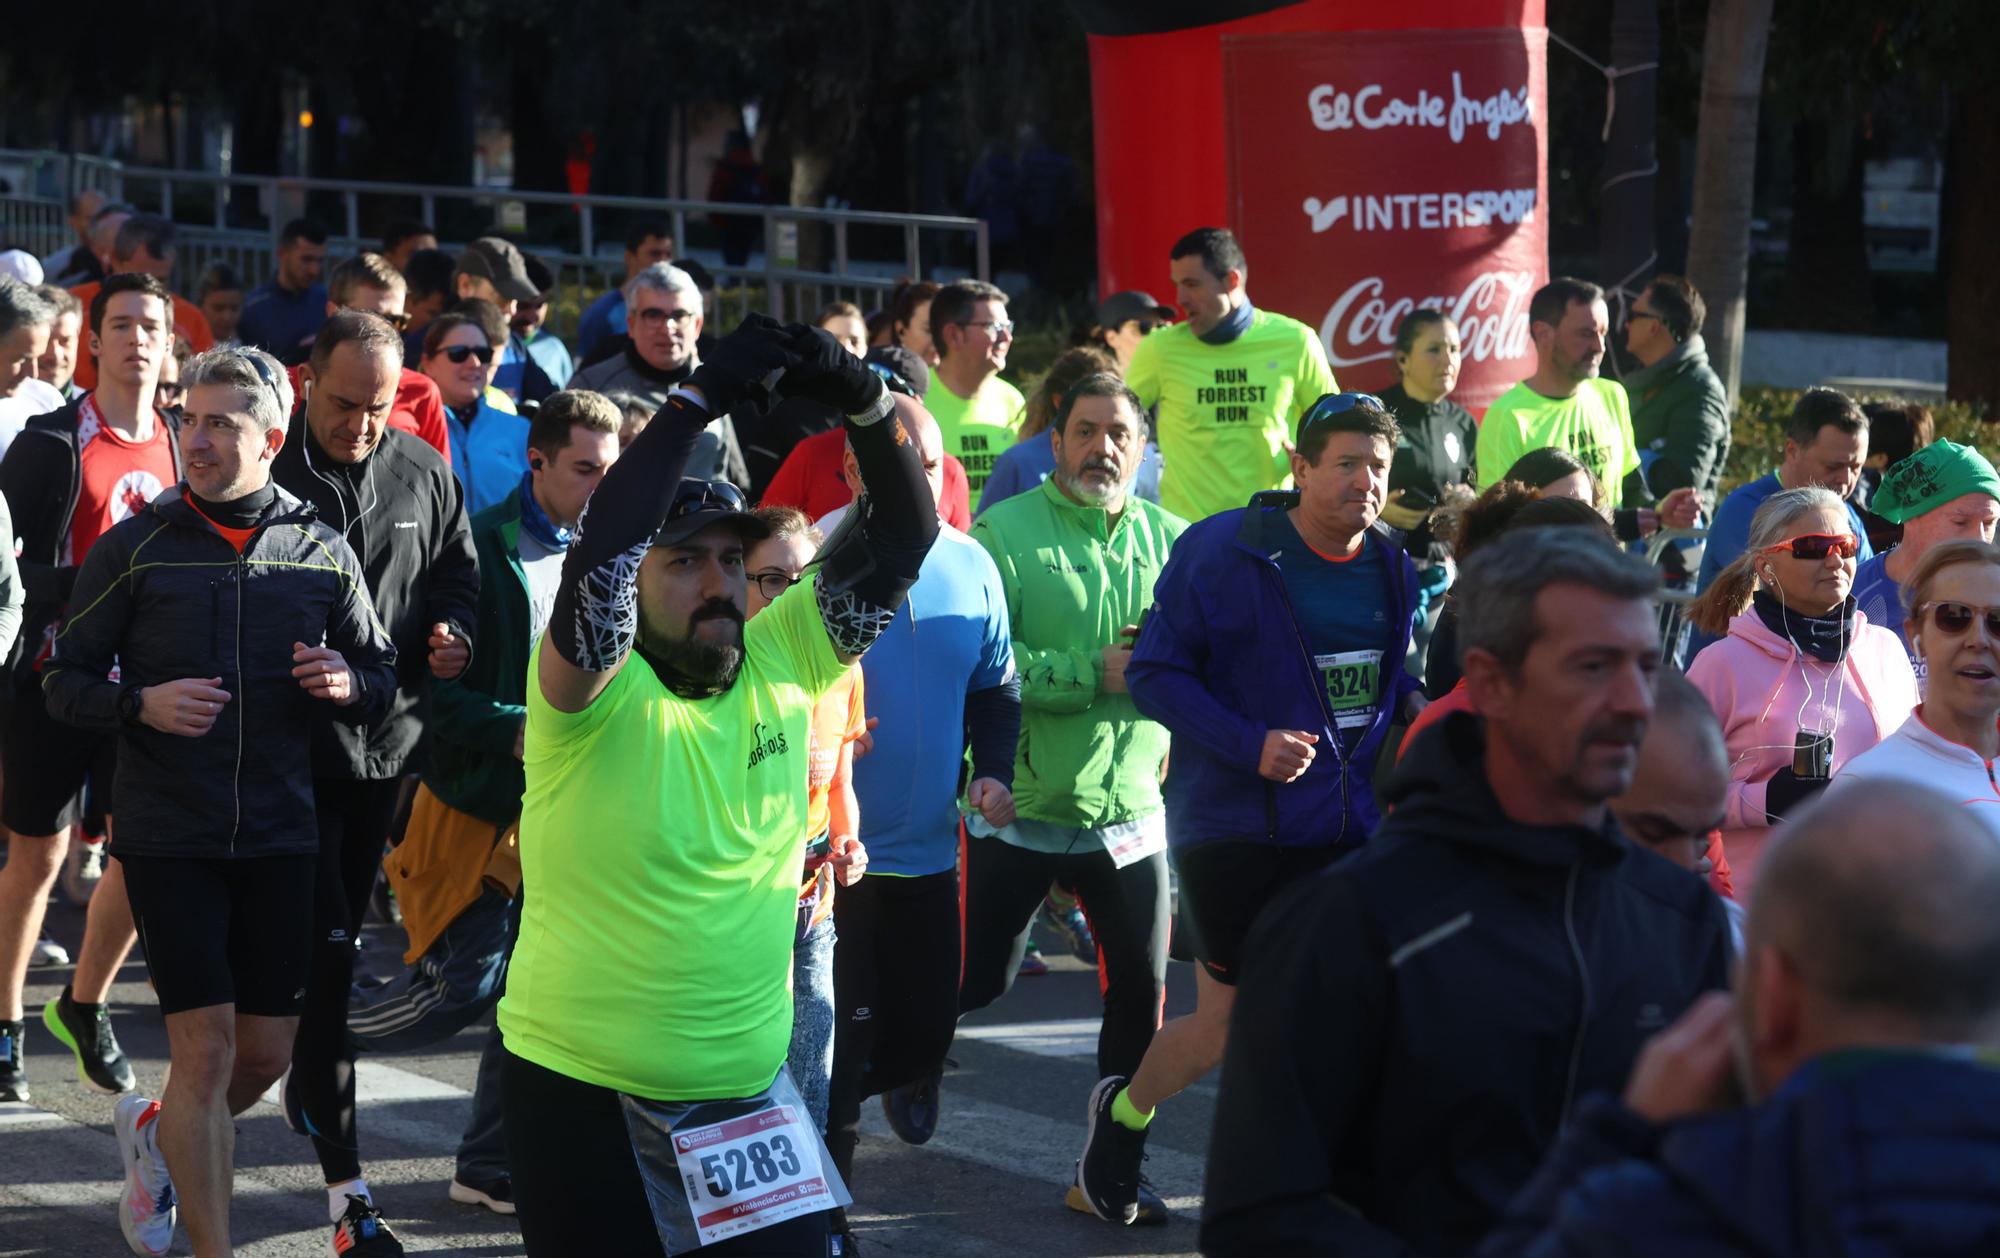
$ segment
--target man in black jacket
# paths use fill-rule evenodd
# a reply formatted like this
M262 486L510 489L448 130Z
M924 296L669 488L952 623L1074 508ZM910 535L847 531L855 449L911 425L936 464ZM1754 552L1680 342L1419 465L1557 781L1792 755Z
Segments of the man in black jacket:
M277 483L319 509L320 518L344 537L359 556L371 598L398 651L397 690L385 719L362 726L328 726L315 732L314 770L320 840L314 963L285 1097L288 1122L313 1139L329 1188L329 1215L340 1221L349 1196L368 1199L355 1130L353 1062L346 1029L348 1001L363 914L400 797L403 774L415 769L428 711L430 678L456 678L469 662L478 591L477 560L457 483L445 461L422 440L386 426L400 374L400 339L386 320L350 309L331 316L315 340L302 406L302 431L278 453L272 474Z
M1636 847L1618 831L1606 804L1628 787L1650 715L1659 642L1650 599L1658 578L1647 565L1582 530L1526 529L1501 539L1472 560L1461 578L1460 652L1475 709L1420 735L1386 793L1395 809L1371 844L1273 905L1254 930L1238 994L1210 1148L1202 1247L1209 1256L1459 1254L1477 1244L1547 1153L1580 1095L1621 1087L1643 1041L1726 978L1730 938L1721 904L1696 876Z
M115 789L116 847L169 1037L173 1074L161 1103L130 1095L118 1102L114 1124L126 1175L120 1227L137 1253L164 1253L172 1240L178 1196L196 1253L227 1252L234 1115L248 1109L288 1061L308 968L317 825L313 816L310 730L326 700L341 720L366 724L388 710L396 652L373 613L354 553L308 506L270 484L271 460L285 440L291 388L278 361L258 350L229 349L207 353L190 365L188 414L178 437L187 479L107 531L83 564L42 682L51 716L76 726L118 735L121 762Z

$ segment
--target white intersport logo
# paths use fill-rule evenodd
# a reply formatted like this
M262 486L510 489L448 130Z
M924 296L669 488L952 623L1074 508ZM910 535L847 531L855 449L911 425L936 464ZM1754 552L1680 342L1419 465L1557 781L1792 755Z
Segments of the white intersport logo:
M1496 224L1515 225L1533 222L1538 190L1531 187L1488 191L1340 196L1324 202L1316 197L1306 197L1302 207L1316 234L1325 232L1346 220L1355 232L1480 228Z
M1450 315L1460 330L1464 360L1471 362L1524 358L1530 354L1527 305L1537 284L1533 272L1488 271L1477 274L1459 294L1389 299L1384 297L1385 281L1377 275L1354 282L1331 306L1319 329L1333 367L1343 369L1391 358L1396 330L1404 317L1417 308L1436 308Z
M1489 139L1497 140L1504 127L1533 122L1534 106L1525 83L1515 92L1504 89L1484 99L1466 96L1460 72L1453 70L1451 97L1420 89L1413 99L1385 98L1382 84L1370 84L1350 93L1338 91L1333 84L1320 84L1309 93L1308 103L1314 127L1327 131L1361 128L1368 130L1403 127L1446 128L1454 144L1462 141L1468 129L1484 129Z

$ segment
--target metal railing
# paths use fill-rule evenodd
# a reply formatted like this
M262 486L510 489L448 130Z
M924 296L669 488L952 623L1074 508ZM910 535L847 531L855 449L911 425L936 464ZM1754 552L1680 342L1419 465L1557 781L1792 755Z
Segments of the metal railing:
M717 278L726 311L733 297L738 316L759 301L773 317L806 319L831 299L878 305L903 279L938 273L990 278L989 225L982 219L625 196L587 195L476 187L215 173L134 166L92 156L0 149L0 163L31 171L28 188L0 199L0 229L8 242L46 254L72 243L65 217L69 195L89 186L176 221L181 236L174 280L186 292L212 264L227 263L254 286L273 271L276 236L284 221L331 201L329 252L337 258L377 245L362 229L365 222L415 216L436 226L440 209L456 209L455 221L495 224L466 234L510 235L556 274L550 317L560 334L574 330L560 323L598 292L623 280L622 250L603 256L605 216L644 214L670 222L679 256L698 258ZM731 265L718 247L690 248L691 230L728 220L757 219L762 251ZM517 207L522 220L530 207L554 208L557 243L535 243L496 225ZM925 256L958 261L925 267Z

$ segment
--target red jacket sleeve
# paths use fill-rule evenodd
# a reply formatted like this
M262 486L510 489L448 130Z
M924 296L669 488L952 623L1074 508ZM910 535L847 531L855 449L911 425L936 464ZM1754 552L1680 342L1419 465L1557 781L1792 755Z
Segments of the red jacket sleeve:
M395 406L390 421L393 425L410 432L433 447L449 463L451 458L449 436L441 395L434 381L420 373L404 369L399 382Z
M943 497L940 514L947 524L963 532L968 532L971 526L971 516L969 504L969 481L963 466L955 456L944 454Z

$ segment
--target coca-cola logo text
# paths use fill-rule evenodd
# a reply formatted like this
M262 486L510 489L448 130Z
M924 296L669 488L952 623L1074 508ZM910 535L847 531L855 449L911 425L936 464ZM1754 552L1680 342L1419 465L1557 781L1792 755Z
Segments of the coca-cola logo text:
M1450 315L1459 328L1464 359L1470 363L1531 357L1527 310L1537 283L1533 273L1524 271L1486 271L1476 275L1458 295L1388 299L1384 297L1385 281L1374 275L1351 284L1332 305L1318 329L1336 371L1391 358L1397 327L1411 311L1421 308L1439 309Z
M1453 143L1462 142L1468 128L1485 130L1488 138L1497 141L1504 127L1532 122L1535 110L1527 83L1512 91L1504 89L1482 99L1465 95L1460 71L1453 71L1451 97L1420 89L1413 99L1383 98L1385 88L1375 82L1349 94L1323 82L1309 93L1308 105L1313 125L1323 131L1347 130L1357 126L1366 130L1403 127L1446 128Z

